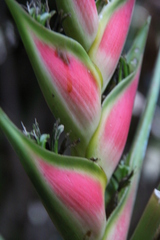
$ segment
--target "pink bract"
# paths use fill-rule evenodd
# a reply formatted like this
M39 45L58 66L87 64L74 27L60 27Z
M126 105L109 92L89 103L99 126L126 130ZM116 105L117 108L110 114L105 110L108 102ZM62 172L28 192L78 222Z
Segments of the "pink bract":
M98 67L100 70L102 74L103 80L103 86L102 91L104 91L116 67L125 42L130 24L133 9L135 1L136 0L128 0L118 8L115 10L107 23L105 28L104 31L100 37L98 34L97 39L94 47L94 43L93 45L93 50L91 47L91 57L93 61Z
M86 173L80 171L78 172L73 169L73 170L57 167L54 166L38 158L38 163L40 171L42 175L49 185L52 190L54 195L58 198L69 212L71 216L78 224L83 225L83 229L84 229L86 233L90 231L90 237L101 237L98 235L103 233L104 227L106 221L105 217L104 200L104 190L98 178L94 178L93 176Z
M97 126L100 118L101 110L101 105L100 88L94 77L92 73L80 60L70 53L63 50L54 48L34 37L34 41L38 50L41 60L46 68L56 93L63 103L74 122L78 125L82 133L91 128L90 134L93 134L93 132Z
M98 128L96 132L91 141L89 148L89 157L95 157L99 159L99 163L102 167L106 174L108 179L109 180L119 161L125 145L129 129L132 113L133 106L136 92L139 78L139 70L129 86L119 95L115 101L113 106L106 104L107 108L102 110L102 117Z
M80 25L84 27L85 32L88 32L91 36L93 33L96 34L96 28L98 31L98 17L96 5L94 0L86 1L87 0L83 0L79 1L75 0L73 2L73 8L77 9L76 13L78 14L77 18L79 19L80 23Z

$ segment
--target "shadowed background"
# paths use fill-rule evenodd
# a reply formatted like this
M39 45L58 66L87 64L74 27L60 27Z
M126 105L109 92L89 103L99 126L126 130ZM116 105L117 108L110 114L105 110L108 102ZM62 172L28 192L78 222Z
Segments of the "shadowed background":
M42 95L26 53L15 25L4 1L0 0L0 105L17 126L22 130L21 120L30 132L35 118L37 119L42 133L50 133L52 130L54 119ZM7 240L56 240L61 239L48 216L39 199L36 192L21 165L15 153L2 133L0 131L0 234ZM140 114L144 106L146 94L148 90L157 53L158 45L160 42L160 0L140 0L136 3L142 6L136 6L133 18L133 29L128 36L127 46L131 43L134 33L134 28L144 21L144 17L148 12L152 17L152 21L151 25L145 53L139 87L139 92L137 95L130 132L126 146L125 153L129 148L133 138ZM144 164L136 203L130 230L131 234L153 190L153 188L157 186L160 181L160 107L157 108L154 119L148 148ZM49 1L50 10L54 8L54 1ZM24 4L26 1L18 1ZM160 99L158 103L160 105Z

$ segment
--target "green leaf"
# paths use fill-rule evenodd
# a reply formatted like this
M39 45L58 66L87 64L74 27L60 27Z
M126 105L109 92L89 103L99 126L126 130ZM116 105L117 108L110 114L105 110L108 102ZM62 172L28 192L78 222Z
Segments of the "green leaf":
M160 225L160 192L158 189L154 189L154 190L147 205L141 218L131 238L131 240L143 239L148 240L152 240L154 236L158 226Z

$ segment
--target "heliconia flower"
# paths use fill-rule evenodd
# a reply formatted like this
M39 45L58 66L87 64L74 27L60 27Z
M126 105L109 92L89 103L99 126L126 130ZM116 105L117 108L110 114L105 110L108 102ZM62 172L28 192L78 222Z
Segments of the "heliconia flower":
M36 74L38 80L43 93L48 104L55 117L60 118L61 122L65 125L65 129L70 132L70 136L72 140L80 139L80 144L77 145L77 151L80 156L85 155L85 149L99 122L101 111L101 74L99 74L83 48L77 42L72 39L51 31L45 28L30 17L17 3L12 0L6 0L12 14L15 19L25 46Z
M134 6L135 0L115 0L110 2L105 6L104 6L102 10L99 14L99 26L97 35L94 42L89 51L89 55L93 62L97 65L101 72L103 79L103 83L102 92L104 91L115 69L117 64L124 45L130 24L132 13Z
M103 235L106 223L106 219L104 205L104 192L106 184L106 177L102 169L94 162L83 158L62 156L48 151L40 147L20 132L8 118L0 108L0 126L13 146L20 158L21 162L35 187L41 198L52 220L62 235L66 239L73 239L77 240L86 239L92 239L90 240L100 239Z
M109 180L115 169L119 161L125 145L129 129L134 101L138 83L139 76L142 57L145 44L149 27L150 19L148 19L147 22L139 32L132 47L130 51L126 57L128 63L130 63L130 69L132 73L118 84L111 92L106 98L102 106L102 110L101 119L98 127L89 144L86 157L90 157L98 158L99 166L100 164L107 176L108 181Z
M96 36L98 28L98 15L96 5L94 0L83 0L79 1L75 0L65 0L67 1L60 0L56 0L56 2L58 10L62 10L67 15L63 21L63 24L64 30L67 36L71 37L76 40L84 47L86 51L88 51Z

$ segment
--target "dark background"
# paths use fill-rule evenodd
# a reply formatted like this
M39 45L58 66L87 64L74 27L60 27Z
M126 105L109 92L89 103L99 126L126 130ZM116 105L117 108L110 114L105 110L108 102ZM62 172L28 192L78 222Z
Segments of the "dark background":
M49 133L53 127L54 119L47 106L41 93L31 66L20 38L15 25L7 8L4 1L0 0L0 105L16 125L21 129L21 120L29 131L36 116L42 132ZM35 190L31 184L16 155L4 136L0 131L0 234L7 240L56 240L61 239L49 218L39 199ZM138 121L140 112L145 104L145 99L149 86L160 40L160 0L140 0L136 2L142 6L140 7L136 6L133 18L133 29L144 21L143 16L148 12L152 17L152 21L151 25L145 53L139 87L139 94L136 102L137 102L126 147L126 151L128 150L133 138ZM157 186L160 181L160 108L157 107L146 157L144 164L138 192L138 197L135 206L130 232L132 232L153 190L153 188ZM131 30L127 43L127 47L132 40L133 34ZM160 99L158 103L160 107Z

